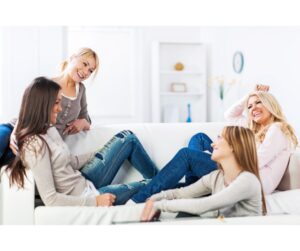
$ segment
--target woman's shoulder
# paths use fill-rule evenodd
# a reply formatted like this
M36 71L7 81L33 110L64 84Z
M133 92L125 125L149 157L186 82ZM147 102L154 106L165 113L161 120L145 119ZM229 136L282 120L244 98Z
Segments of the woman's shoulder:
M254 173L247 171L242 171L238 177L239 180L241 180L241 182L246 183L244 182L250 183L255 185L253 186L255 186L259 185L260 188L260 183L260 182L258 178Z
M267 133L274 135L276 134L277 135L281 135L285 136L284 130L283 129L283 125L284 127L283 123L279 122L273 122L269 127L267 131Z

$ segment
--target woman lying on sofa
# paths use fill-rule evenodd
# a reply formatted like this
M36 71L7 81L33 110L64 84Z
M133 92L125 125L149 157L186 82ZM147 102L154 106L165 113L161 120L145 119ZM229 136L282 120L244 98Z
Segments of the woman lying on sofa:
M282 112L280 105L273 95L268 92L269 87L262 85L256 86L256 91L251 93L229 109L226 113L226 118L238 125L248 126L255 134L259 163L259 169L262 183L265 194L270 194L275 190L283 176L288 164L289 159L294 147L298 144L293 128L287 122ZM133 196L131 201L138 203L143 202L152 195L168 189L172 189L178 187L180 181L185 175L186 181L183 187L193 183L203 176L215 170L217 166L214 160L211 159L212 147L209 145L213 142L207 135L200 133L192 137L187 148L181 149L167 165L152 179L150 183ZM242 115L246 108L248 116Z
M73 156L55 126L58 115L62 110L61 104L62 96L61 86L55 82L43 77L39 77L34 80L24 93L16 131L17 144L19 151L13 162L9 164L7 168L10 172L10 183L16 183L19 187L23 187L27 168L32 171L39 193L46 206L107 206L123 204L135 193L146 184L146 181L137 182L133 182L129 184L110 185L112 181L125 159L128 159L135 168L142 174L144 178L151 178L157 174L158 170L147 154L139 141L133 133L129 131L123 131L114 136L102 149L96 152L78 156ZM84 177L87 173L89 177L89 180ZM78 170L85 170L84 174Z
M141 216L141 221L151 221L161 211L177 213L182 212L198 215L209 212L216 216L220 214L228 217L247 216L264 215L266 211L264 196L261 186L258 168L258 162L254 132L247 128L235 126L228 126L223 129L222 133L212 145L213 149L211 158L218 163L219 168L211 173L204 176L194 184L181 188L164 191L151 196L147 201Z

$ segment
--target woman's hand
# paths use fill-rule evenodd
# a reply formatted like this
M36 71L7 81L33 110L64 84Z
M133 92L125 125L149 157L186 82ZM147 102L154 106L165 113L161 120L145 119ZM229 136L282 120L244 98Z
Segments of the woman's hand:
M96 197L97 206L112 206L115 201L116 197L114 194L109 193L105 193L97 196Z
M63 132L64 136L66 134L75 134L79 132L84 130L88 130L90 129L90 125L87 121L86 119L77 119L67 124L67 126Z
M151 221L155 219L158 219L160 215L160 211L156 209L153 207L154 203L155 202L151 199L148 199L146 203L143 210L141 217L141 221L145 222L147 221Z
M270 87L271 86L266 85L262 85L260 84L259 86L259 84L255 86L255 91L263 91L268 92Z

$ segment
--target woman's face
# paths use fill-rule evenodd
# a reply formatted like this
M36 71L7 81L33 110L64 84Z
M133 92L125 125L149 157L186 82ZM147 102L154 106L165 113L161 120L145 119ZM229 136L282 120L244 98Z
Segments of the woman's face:
M212 143L211 145L213 148L213 152L211 158L213 160L217 162L221 161L221 160L233 155L232 147L230 146L223 136L224 134L224 130L221 135L218 135L217 140Z
M248 101L247 107L248 109L250 119L259 124L264 126L270 123L272 116L272 115L262 103L258 97L256 96L251 96Z
M87 56L82 56L80 57L73 57L70 62L68 69L68 73L69 75L76 83L81 82L89 78L96 68L96 64L95 60L93 56L85 57Z
M61 102L62 91L60 90L57 96L56 101L52 109L51 116L51 122L52 124L56 124L58 112L59 114L62 111Z

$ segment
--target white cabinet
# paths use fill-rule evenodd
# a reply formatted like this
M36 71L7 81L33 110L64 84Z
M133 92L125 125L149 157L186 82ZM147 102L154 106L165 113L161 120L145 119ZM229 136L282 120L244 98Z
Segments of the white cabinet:
M188 118L188 106L191 112L190 117L192 122L202 122L206 121L207 99L207 86L206 63L206 51L205 44L196 42L155 42L152 46L152 119L153 122L186 122Z

